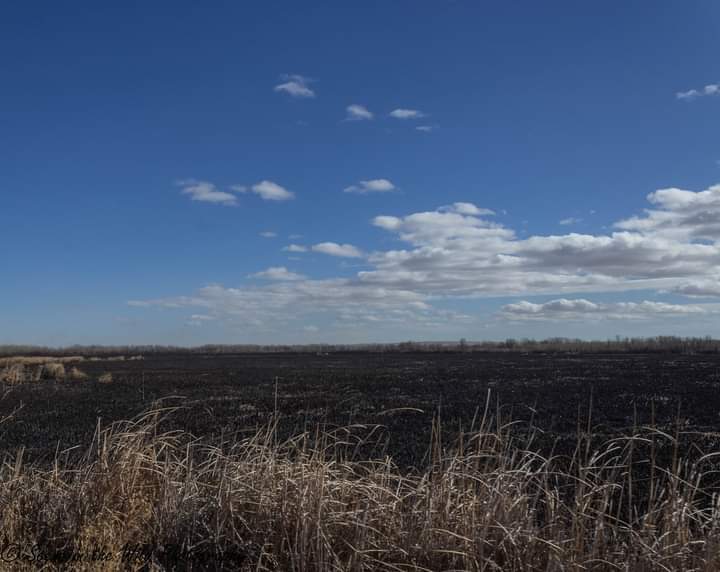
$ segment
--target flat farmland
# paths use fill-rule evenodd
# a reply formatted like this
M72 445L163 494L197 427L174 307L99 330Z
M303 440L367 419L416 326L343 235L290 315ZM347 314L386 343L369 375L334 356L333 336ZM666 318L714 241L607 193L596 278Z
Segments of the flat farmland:
M433 418L440 420L443 440L451 444L460 431L468 431L486 409L501 422L516 421L520 432L530 425L539 428L535 442L546 451L572 452L579 430L591 429L593 439L600 441L632 431L633 426L651 425L691 435L693 442L714 446L714 432L720 430L720 355L714 353L687 355L668 353L609 354L490 352L335 352L319 355L310 353L174 354L147 355L141 360L111 360L83 361L77 365L89 378L85 380L43 381L5 386L0 408L2 417L15 412L13 418L1 426L0 448L3 455L15 455L22 446L26 460L45 464L67 449L72 456L91 441L97 426L131 418L157 405L177 408L165 422L169 429L182 429L210 442L229 435L250 433L267 424L277 412L279 434L285 438L319 426L331 429L355 424L377 426L376 446L402 466L422 465L431 439ZM112 373L112 382L99 382L101 375Z
M141 359L75 358L46 363L42 357L7 359L0 410L0 515L5 536L0 546L0 570L418 570L683 570L720 570L719 384L720 358L717 353L423 352L393 352L269 353L149 353ZM98 567L97 553L107 566Z

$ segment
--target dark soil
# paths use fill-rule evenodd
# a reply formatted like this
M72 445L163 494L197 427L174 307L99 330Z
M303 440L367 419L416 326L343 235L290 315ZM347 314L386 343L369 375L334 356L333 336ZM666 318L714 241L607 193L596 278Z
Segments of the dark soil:
M587 428L589 407L592 400L590 424L595 440L631 431L634 425L650 424L654 408L655 424L668 430L711 432L720 430L720 354L539 354L471 352L357 353L318 355L305 353L213 355L168 354L147 356L141 361L86 361L77 366L91 377L86 381L44 381L5 387L6 394L0 402L0 415L6 415L22 404L14 419L0 426L0 455L14 455L25 445L25 459L47 463L60 451L80 445L87 446L100 420L101 426L135 416L161 399L165 405L182 406L168 421L167 427L187 430L210 441L238 432L248 433L269 421L277 406L281 434L287 436L320 423L330 427L354 424L382 424L384 451L403 465L421 465L429 444L433 416L439 416L448 444L460 429L468 431L476 414L481 416L490 390L490 410L508 419L530 422L545 431L537 436L538 447L563 453L572 451L579 426ZM714 434L699 437L704 447L717 447ZM96 381L106 371L114 375L111 384Z

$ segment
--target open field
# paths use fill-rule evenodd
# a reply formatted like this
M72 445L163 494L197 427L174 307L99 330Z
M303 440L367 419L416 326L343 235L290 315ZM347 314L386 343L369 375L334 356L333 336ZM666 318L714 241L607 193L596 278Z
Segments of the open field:
M71 558L77 570L643 570L717 570L720 566L720 516L718 472L720 355L480 352L314 353L310 354L154 355L139 359L71 360L88 378L5 384L0 409L3 464L0 468L0 526L4 532L0 570L66 569ZM167 409L137 418L143 411Z
M467 353L437 352L397 353L332 353L325 355L302 353L214 355L150 355L141 360L95 359L75 364L89 379L85 381L51 381L5 386L7 394L0 404L0 417L22 406L14 421L3 428L2 451L13 453L22 445L27 459L53 459L55 452L90 440L100 417L102 424L134 417L162 398L167 405L182 406L169 425L212 440L239 431L249 431L266 424L277 407L281 437L286 437L320 423L331 427L360 423L385 426L388 451L401 465L421 464L429 443L432 418L439 416L450 441L459 428L467 429L491 390L493 408L498 401L502 418L530 422L544 431L540 438L549 446L573 447L579 420L585 428L592 398L591 423L593 434L600 439L630 430L634 424L650 424L653 408L657 427L669 428L677 421L678 414L688 429L711 432L720 429L720 354L600 354L488 352ZM101 383L98 378L111 372L112 383Z

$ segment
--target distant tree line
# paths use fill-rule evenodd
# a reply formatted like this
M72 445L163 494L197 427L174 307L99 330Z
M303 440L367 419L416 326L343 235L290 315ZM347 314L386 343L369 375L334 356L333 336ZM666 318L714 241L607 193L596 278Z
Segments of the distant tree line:
M162 345L126 345L122 346L76 345L65 347L51 347L27 345L0 345L0 356L58 356L79 355L91 357L149 355L158 354L231 354L254 353L311 353L320 354L344 352L525 352L648 353L657 352L686 353L720 353L720 340L709 337L685 337L667 336L645 337L618 337L606 340L587 340L556 337L542 340L509 338L503 341L470 341L463 339L456 341L408 341L397 343L274 345L248 344L208 345L189 347Z

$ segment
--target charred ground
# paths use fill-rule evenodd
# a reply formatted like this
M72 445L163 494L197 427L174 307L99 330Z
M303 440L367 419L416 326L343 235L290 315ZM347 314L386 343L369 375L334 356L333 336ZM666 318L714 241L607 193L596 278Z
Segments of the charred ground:
M209 441L238 432L250 432L267 423L276 410L280 416L280 434L289 436L321 424L327 427L361 424L379 425L379 446L403 465L421 465L431 437L432 418L440 418L446 440L451 442L460 430L469 430L474 418L488 406L503 419L519 421L518 430L525 430L525 421L539 428L535 442L544 450L561 453L573 450L579 431L590 429L595 440L631 432L634 425L655 425L673 432L684 432L692 443L714 446L720 425L720 354L630 353L415 352L340 352L324 354L282 353L200 354L171 353L147 355L141 360L126 361L99 359L79 365L89 378L82 381L42 381L5 386L0 406L0 417L17 410L12 420L0 427L0 454L15 455L22 446L26 460L50 463L56 453L90 441L97 425L131 418L162 400L167 406L180 406L167 423ZM99 383L101 375L112 372L112 383ZM81 453L75 448L69 455Z

